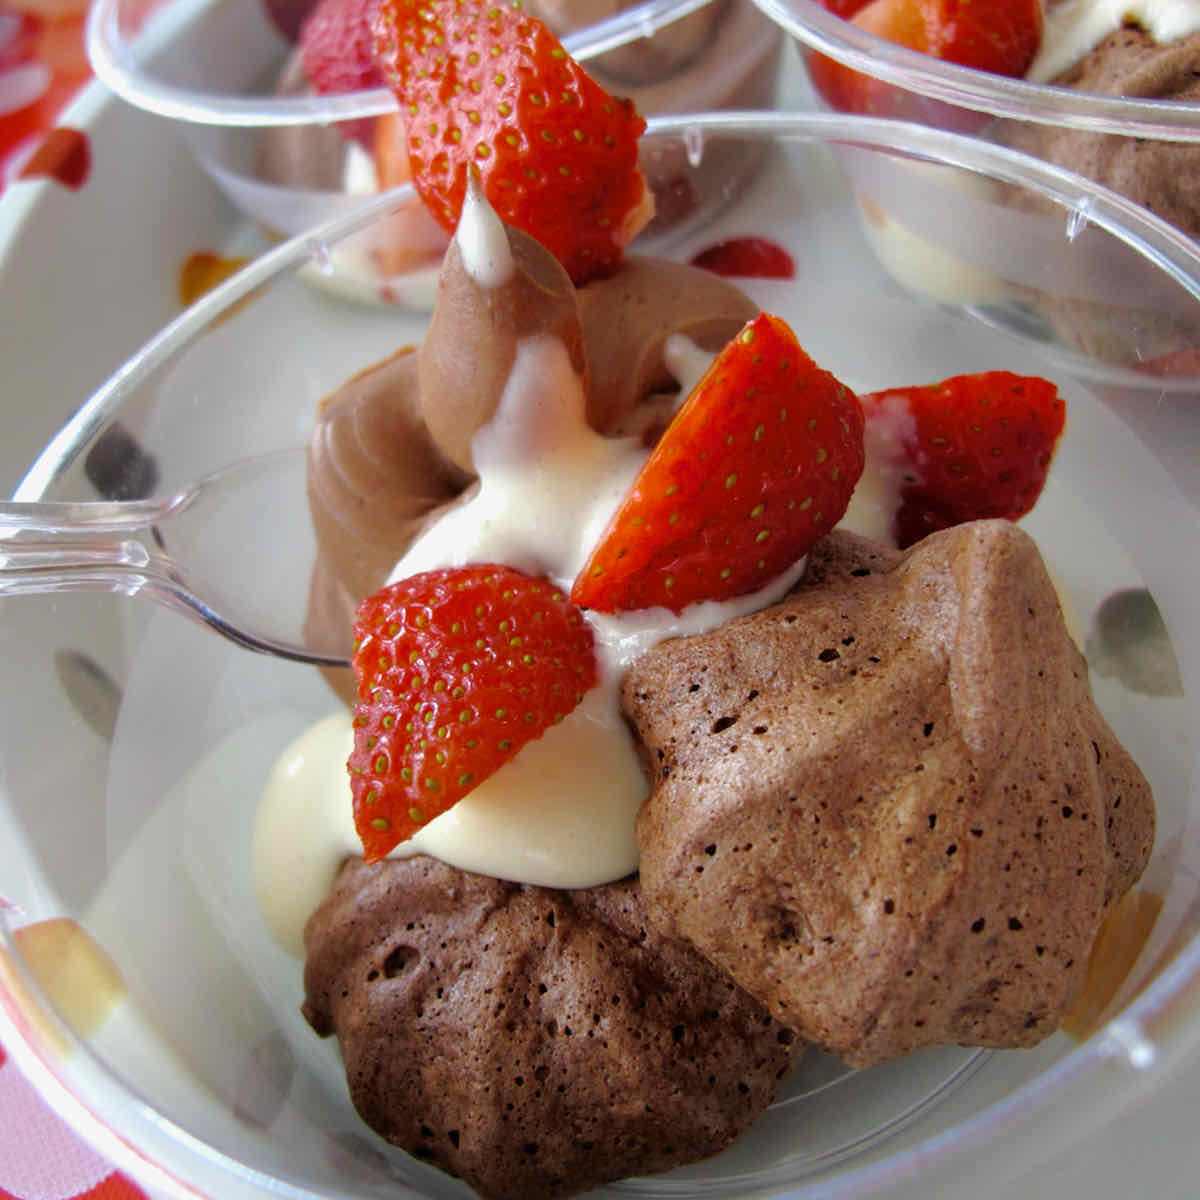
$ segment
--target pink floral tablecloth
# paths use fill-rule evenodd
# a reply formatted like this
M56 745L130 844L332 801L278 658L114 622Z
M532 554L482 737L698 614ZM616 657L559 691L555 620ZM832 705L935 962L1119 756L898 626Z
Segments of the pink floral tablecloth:
M87 173L86 139L58 127L59 114L90 76L83 46L83 25L86 0L0 0L0 190L23 173L53 174L67 186L76 186ZM0 1045L0 1200L148 1200L145 1192L77 1138L43 1102Z
M81 1142L42 1101L14 1063L0 1046L0 1200L148 1200L146 1193Z

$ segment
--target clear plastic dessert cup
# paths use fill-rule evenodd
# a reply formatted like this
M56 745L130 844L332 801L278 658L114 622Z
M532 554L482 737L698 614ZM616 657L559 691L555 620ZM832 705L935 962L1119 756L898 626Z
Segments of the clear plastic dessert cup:
M991 74L933 58L885 40L832 13L817 0L755 0L759 7L794 37L813 86L816 107L829 108L827 80L830 67L844 67L875 82L875 88L854 93L872 106L872 115L892 116L971 134L1014 147L1083 174L1126 195L1168 219L1193 238L1200 238L1200 204L1186 180L1193 178L1200 163L1200 100L1190 88L1195 72L1178 67L1149 69L1106 65L1102 91L1084 90L1084 79L1070 87L1062 70L1075 56L1074 50L1049 55L1033 74L1063 81L1059 85ZM863 193L879 234L889 233L884 215L890 215L903 241L905 213L889 213L888 184ZM1130 47L1106 53L1127 55L1129 62L1146 51L1135 43L1141 34L1124 30L1113 38L1128 37ZM1093 68L1084 78L1100 78L1100 68ZM1170 98L1181 87L1188 99ZM1175 7L1175 15L1185 15L1188 5ZM1187 61L1193 64L1200 51L1192 51Z
M1067 402L1067 427L1046 491L1025 525L1041 545L1089 663L1096 702L1155 788L1159 824L1150 866L1094 957L1094 977L1070 1025L1029 1051L984 1051L948 1046L860 1072L806 1052L765 1116L733 1148L703 1163L595 1193L659 1197L924 1197L951 1193L967 1179L973 1196L1003 1194L1045 1155L1093 1131L1163 1085L1200 1043L1200 793L1194 749L1200 658L1194 599L1200 586L1200 416L1193 391L1131 371L1101 377L1085 357L895 287L848 202L863 173L917 162L963 192L992 187L1028 199L1060 233L1042 299L1080 274L1154 297L1161 315L1200 301L1200 253L1140 211L1033 160L957 135L875 119L730 114L653 121L648 146L699 169L729 144L756 146L763 167L744 191L673 237L638 247L682 259L732 238L767 237L793 258L793 277L739 281L756 302L786 318L815 360L863 391L998 367L1053 377ZM252 844L262 786L284 746L339 704L315 668L250 652L137 594L141 556L130 542L127 572L105 592L0 599L0 649L6 663L0 803L0 1040L58 1111L136 1178L177 1197L466 1197L465 1188L375 1138L352 1111L335 1044L317 1039L300 1015L302 964L272 941L255 897ZM267 489L229 492L195 529L162 526L151 545L244 597L303 594L314 557L302 457L320 399L357 371L423 335L419 312L353 305L303 283L341 239L389 216L401 194L279 246L209 294L153 339L93 396L29 468L18 500L162 497L217 469L265 452L295 453ZM1010 209L978 206L980 235L1002 239ZM1087 235L1067 236L1086 213Z
M175 122L209 174L236 206L270 234L287 237L353 208L363 196L403 181L405 156L395 97L386 89L317 96L306 84L295 44L298 29L313 0L94 0L88 19L87 50L97 76L129 103ZM637 3L543 0L525 7L545 19L571 53L612 93L632 98L644 114L772 107L783 34L747 0L641 0ZM429 301L430 274L445 246L446 234L417 204L376 229L336 266L350 288L388 283L394 300L417 304ZM696 199L679 193L679 176L647 164L662 223L671 220ZM723 179L692 180L719 189Z

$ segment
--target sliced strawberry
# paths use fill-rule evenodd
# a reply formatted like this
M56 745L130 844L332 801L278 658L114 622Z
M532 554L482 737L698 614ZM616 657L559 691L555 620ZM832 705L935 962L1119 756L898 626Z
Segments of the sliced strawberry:
M579 605L607 612L662 606L677 612L699 600L723 600L760 588L806 553L842 516L863 467L863 415L856 396L804 353L788 326L778 317L760 313L725 347L672 420L574 584L571 597Z
M384 76L375 58L374 39L371 24L380 0L319 0L300 27L299 44L306 77L315 90L323 94L337 94L384 86Z
M398 113L386 113L376 119L371 145L380 190L387 190L409 181L412 176L406 148L407 141L403 121Z
M479 565L426 572L386 587L361 603L356 617L354 659L359 699L354 718L354 748L348 761L356 825L368 863L377 860L466 795L523 747L572 710L597 679L592 631L580 614L552 584L501 565Z
M904 481L892 530L899 546L904 549L933 531L975 519L994 518L1016 519L1030 511L1042 490L1065 419L1065 406L1054 384L1044 379L998 371L953 377L937 384L877 392L861 396L867 422L900 457Z
M1182 349L1131 364L1131 369L1148 374L1165 378L1188 378L1200 376L1200 347Z
M1020 77L1026 73L1040 45L1043 31L1043 15L1040 0L871 0L851 15L852 24L881 38L946 61L1002 75ZM814 85L830 105L840 111L929 120L939 124L958 124L948 107L854 70L814 52L807 61Z
M653 203L638 165L638 139L646 124L628 101L614 99L575 63L545 26L513 4L475 0L383 0L375 23L378 57L401 104L409 135L408 151L417 190L443 226L451 232L458 224L469 165L478 168L488 200L504 221L534 236L557 256L577 283L612 270L630 238L650 215Z
M374 37L370 26L380 0L319 0L300 27L299 47L305 78L319 94L338 94L383 87L385 78L375 59ZM346 138L369 145L372 134L372 119L364 118L339 123L338 128Z
M1023 77L1035 58L1043 37L1044 18L1041 0L922 0L926 15L929 43L925 52L943 60L1010 77Z

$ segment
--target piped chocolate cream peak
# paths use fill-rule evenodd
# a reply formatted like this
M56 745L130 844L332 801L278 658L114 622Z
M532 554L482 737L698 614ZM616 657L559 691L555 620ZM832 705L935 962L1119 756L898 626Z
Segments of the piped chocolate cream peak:
M476 175L469 178L462 219L443 261L432 319L419 356L420 411L435 443L456 466L473 471L471 439L495 412L515 361L519 342L545 333L562 340L575 370L586 382L587 362L575 288L561 264L532 237L501 222L485 200Z
M760 309L729 280L688 264L629 254L611 276L590 283L579 292L579 306L591 373L588 404L589 421L601 432L627 432L637 425L636 410L650 395L673 391L677 385L665 362L664 348L671 334L682 334L707 351L718 352Z

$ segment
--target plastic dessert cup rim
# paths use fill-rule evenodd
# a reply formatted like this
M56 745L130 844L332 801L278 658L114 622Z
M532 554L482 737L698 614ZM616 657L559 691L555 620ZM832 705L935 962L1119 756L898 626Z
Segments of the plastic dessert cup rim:
M910 1178L940 1156L955 1160L969 1151L974 1169L984 1163L1016 1170L1005 1134L1036 1133L1046 1108L1066 1086L1094 1077L1088 1104L1055 1109L1060 1132L1069 1143L1137 1101L1165 1079L1200 1043L1200 938L1195 938L1107 1025L1036 1078L947 1131L873 1163L789 1187L780 1174L781 1197L858 1196ZM123 1095L136 1117L117 1128L72 1088L66 1063L32 1033L18 999L0 975L0 1038L47 1100L84 1138L137 1178L180 1197L195 1197L214 1183L192 1183L200 1171L298 1200L314 1194L291 1181L266 1175L207 1144L155 1110L145 1097L126 1084L57 1016L28 971L13 943L11 914L0 905L0 945L9 955L17 975L72 1049L72 1061L104 1091ZM998 179L1034 187L1066 203L1092 201L1090 216L1110 233L1144 253L1200 300L1200 252L1168 226L1115 195L1092 187L1076 176L1012 151L941 130L873 118L726 112L651 119L648 134L688 135L688 130L786 136L817 143L848 143L985 171ZM157 334L94 394L43 451L18 488L15 499L37 499L58 471L75 459L137 378L158 366L242 296L310 260L328 242L358 230L413 195L410 184L367 200L359 209L277 246L206 295ZM171 1162L154 1162L141 1147L149 1134L170 1142ZM1120 1087L1099 1071L1123 1070Z
M1107 96L997 75L939 60L877 37L828 11L816 0L752 0L759 9L806 46L856 70L907 90L950 104L999 117L1101 133L1161 140L1200 141L1200 103Z
M1033 187L1139 251L1200 302L1200 246L1173 225L1116 192L1043 160L978 139L925 125L844 114L721 110L647 118L646 139L665 134L703 138L705 134L806 137L809 141L866 145L974 172L982 171L1001 182ZM229 304L287 270L303 264L318 248L367 226L388 210L416 200L415 189L407 182L272 248L210 291L163 328L102 385L41 452L14 492L13 500L39 500L56 473L72 461L119 400L128 379L159 364ZM1195 378L1170 379L1104 366L1102 378L1167 393L1195 391Z
M180 87L158 80L141 68L138 57L120 35L119 0L94 0L88 12L85 31L86 52L95 74L113 91L134 106L163 117L209 126L256 127L318 124L385 114L398 108L394 94L386 88L335 95L282 97L216 94ZM639 4L562 38L563 47L577 60L583 62L655 32L707 6L714 0L643 0ZM147 49L149 58L213 0L184 0L166 14L170 18L153 31L154 41Z

